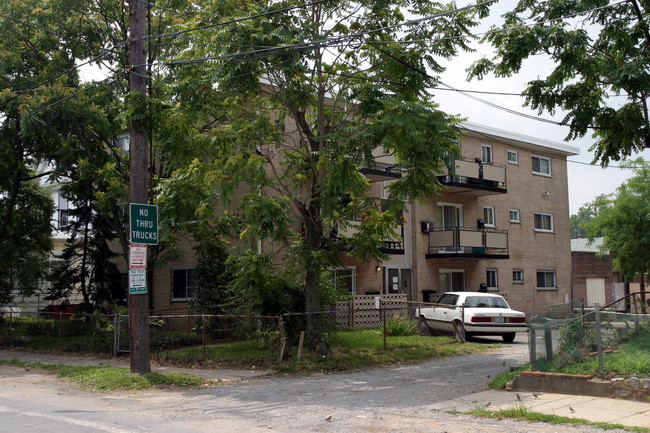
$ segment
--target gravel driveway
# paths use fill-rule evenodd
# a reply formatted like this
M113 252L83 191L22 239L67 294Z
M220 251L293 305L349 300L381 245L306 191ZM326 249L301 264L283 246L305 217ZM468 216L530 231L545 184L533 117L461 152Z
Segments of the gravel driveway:
M503 420L482 419L447 412L445 402L483 390L491 378L510 367L526 362L528 352L524 334L514 342L486 353L431 361L416 365L406 365L360 372L302 377L264 377L196 390L155 390L131 393L88 394L51 376L22 371L15 367L2 367L0 378L0 415L13 432L31 432L28 420L41 417L52 424L47 431L126 433L148 431L159 432L258 432L265 431L288 432L470 432L503 433L504 429L515 432L603 432L594 428L579 428Z

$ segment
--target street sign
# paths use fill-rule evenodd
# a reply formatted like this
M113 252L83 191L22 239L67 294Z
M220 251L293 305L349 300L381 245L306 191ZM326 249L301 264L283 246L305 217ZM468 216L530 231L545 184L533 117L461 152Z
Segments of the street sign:
M140 294L147 294L146 279L146 269L129 269L129 295Z
M130 244L129 263L129 269L146 269L147 263L147 245L143 244Z
M130 228L131 242L134 243L153 245L158 245L158 211L157 206L153 205L130 203Z

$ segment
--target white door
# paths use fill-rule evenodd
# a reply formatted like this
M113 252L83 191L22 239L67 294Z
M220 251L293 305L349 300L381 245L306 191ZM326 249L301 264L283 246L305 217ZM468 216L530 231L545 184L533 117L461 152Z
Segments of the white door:
M598 303L600 307L604 307L606 302L605 293L605 285L604 278L586 278L586 305L591 307Z
M386 266L385 268L384 293L391 294L407 294L407 300L412 301L412 287L411 268L406 268L394 267Z

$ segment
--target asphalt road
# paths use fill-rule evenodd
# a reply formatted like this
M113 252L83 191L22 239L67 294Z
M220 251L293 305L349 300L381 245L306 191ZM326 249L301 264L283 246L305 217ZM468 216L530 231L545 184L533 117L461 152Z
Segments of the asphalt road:
M449 358L412 365L343 374L321 375L305 377L263 377L196 390L156 390L127 393L88 393L63 380L44 372L0 365L0 432L111 433L156 432L319 432L467 432L503 433L504 429L515 432L603 432L594 428L578 428L504 420L500 421L450 413L444 410L445 402L486 389L487 382L498 373L525 362L528 351L524 335L513 343L483 354ZM477 406L487 403L476 401Z

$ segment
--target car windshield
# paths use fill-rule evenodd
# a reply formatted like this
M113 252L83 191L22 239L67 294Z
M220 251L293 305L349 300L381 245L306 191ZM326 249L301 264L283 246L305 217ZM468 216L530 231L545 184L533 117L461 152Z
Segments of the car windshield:
M482 308L509 308L507 304L503 298L499 297L492 297L472 296L468 296L465 301L465 307Z

